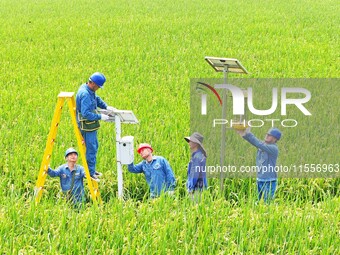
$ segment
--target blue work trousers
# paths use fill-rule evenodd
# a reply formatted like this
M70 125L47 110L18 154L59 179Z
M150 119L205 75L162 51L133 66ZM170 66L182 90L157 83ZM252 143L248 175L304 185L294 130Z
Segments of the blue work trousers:
M258 199L260 200L263 198L266 203L270 202L274 197L277 185L277 181L275 180L271 181L257 181L258 195Z
M95 174L96 170L96 157L99 145L97 137L97 129L96 131L86 132L85 131L81 131L81 133L84 139L86 147L86 158L90 174L92 176Z

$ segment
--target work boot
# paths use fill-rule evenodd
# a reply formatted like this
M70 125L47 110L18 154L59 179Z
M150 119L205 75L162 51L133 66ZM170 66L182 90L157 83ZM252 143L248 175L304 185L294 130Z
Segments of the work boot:
M102 173L96 171L94 174L94 175L98 177L102 176Z
M97 182L100 182L100 178L99 180L98 176L94 175L92 177L91 175L91 179Z

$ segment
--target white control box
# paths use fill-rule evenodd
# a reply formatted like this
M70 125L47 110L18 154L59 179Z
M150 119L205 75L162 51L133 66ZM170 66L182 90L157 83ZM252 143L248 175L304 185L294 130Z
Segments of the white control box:
M119 143L120 156L121 164L123 165L127 165L134 162L134 148L133 143L134 137L132 136L124 136L126 137L122 137Z

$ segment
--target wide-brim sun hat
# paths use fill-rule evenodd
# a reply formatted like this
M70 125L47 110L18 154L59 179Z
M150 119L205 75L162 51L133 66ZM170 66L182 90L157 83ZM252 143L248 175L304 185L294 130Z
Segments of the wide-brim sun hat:
M205 156L207 156L206 150L205 149L203 145L203 142L204 138L200 133L196 132L194 132L190 137L186 137L184 138L187 142L191 142L190 141L198 144L202 150Z

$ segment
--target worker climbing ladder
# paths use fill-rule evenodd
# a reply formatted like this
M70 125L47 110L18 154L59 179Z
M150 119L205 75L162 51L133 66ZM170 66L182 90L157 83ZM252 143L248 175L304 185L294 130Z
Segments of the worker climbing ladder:
M82 159L82 164L84 168L89 190L92 200L96 203L103 203L102 202L97 182L90 177L90 175L85 155L86 149L84 140L77 125L76 116L76 105L74 96L74 92L60 92L51 125L45 148L44 154L40 168L38 178L35 189L35 200L37 204L42 196L45 182L50 161L52 154L53 148L56 138L57 133L62 111L65 101L67 101L69 108L74 129L75 134L77 139L80 155Z

